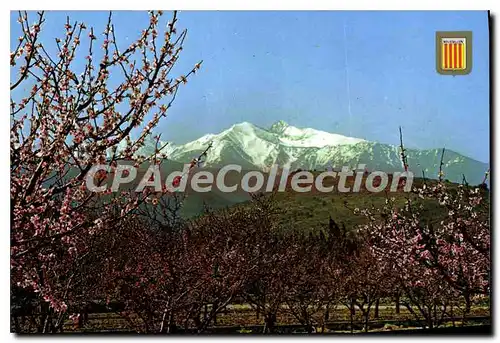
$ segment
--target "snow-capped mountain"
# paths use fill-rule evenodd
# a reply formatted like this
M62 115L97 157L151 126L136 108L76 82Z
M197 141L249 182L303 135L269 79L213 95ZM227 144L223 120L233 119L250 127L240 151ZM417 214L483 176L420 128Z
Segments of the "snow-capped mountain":
M216 135L212 134L203 136L199 139L176 148L170 155L171 159L184 162L192 158L205 149L211 141L213 147L209 150L206 162L206 166L215 166L230 163L236 163L250 169L266 169L273 164L291 168L295 166L310 167L310 163L302 164L309 158L313 158L316 150L337 146L351 146L365 141L361 139L348 137L308 128L302 129L287 125L284 121L276 122L270 129L264 129L247 122L236 124Z
M205 150L211 142L212 146L207 155L205 166L216 167L232 163L241 165L245 169L267 170L273 164L294 169L322 170L330 167L339 168L343 166L355 167L359 164L365 164L367 169L390 172L403 170L398 146L367 141L363 139L348 137L309 128L301 129L279 121L266 130L247 122L236 124L218 134L208 134L194 141L178 146L169 144L164 152L168 155L168 159L184 163L188 162ZM446 150L444 160L445 177L451 181L461 182L464 174L469 183L481 183L488 165L450 150ZM418 150L414 149L407 149L407 157L410 168L417 176L421 176L423 170L427 178L437 178L441 154L441 149ZM146 142L140 153L151 153L154 149L154 144Z

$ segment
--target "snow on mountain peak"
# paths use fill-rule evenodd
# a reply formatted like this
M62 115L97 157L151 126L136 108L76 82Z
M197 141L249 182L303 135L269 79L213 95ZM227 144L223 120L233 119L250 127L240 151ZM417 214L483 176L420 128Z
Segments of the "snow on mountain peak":
M256 127L252 124L248 122L240 122L242 123L235 124L228 129L229 130L223 131L226 132L235 131L244 133L245 134L251 134L255 131Z
M331 133L310 128L301 129L290 125L284 121L280 120L273 124L268 131L277 135L283 145L291 147L320 148L327 146L347 145L356 144L361 142L365 142L365 140Z
M263 129L248 122L243 122L235 124L218 134L207 134L194 141L188 143L182 146L181 150L198 150L212 142L216 145L225 141L238 141L242 148L262 152L261 147L265 150L269 150L269 143L273 146L280 145L284 147L296 148L322 148L327 146L350 145L366 141L364 140L326 132L310 128L301 129L290 125L281 120L275 123L268 129ZM265 145L265 148L260 145Z
M366 141L364 139L349 137L310 128L300 129L293 126L287 126L280 139L284 145L298 147L313 147L322 148L326 146L350 145Z

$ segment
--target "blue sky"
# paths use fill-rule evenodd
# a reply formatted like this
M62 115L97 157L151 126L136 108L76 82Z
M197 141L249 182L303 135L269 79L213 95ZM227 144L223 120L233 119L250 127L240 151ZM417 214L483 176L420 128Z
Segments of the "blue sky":
M247 121L263 127L267 127L279 119L299 127L308 127L390 144L398 144L398 125L403 127L407 146L419 149L445 147L485 162L489 162L489 82L488 12L385 12L381 11L295 12L213 12L180 12L178 28L188 28L188 35L177 70L188 71L198 60L204 60L202 70L180 91L167 119L158 128L164 138L181 144L207 133L216 133L238 122ZM435 31L451 31L456 30L473 30L473 70L468 76L445 76L437 73L435 67ZM107 12L60 12L47 12L42 42L59 36L67 15L101 31L107 18ZM118 41L124 45L130 43L148 23L147 12L122 11L113 14ZM15 19L18 13L12 12L11 38L15 39L20 35ZM347 73L349 77L349 92L347 85Z

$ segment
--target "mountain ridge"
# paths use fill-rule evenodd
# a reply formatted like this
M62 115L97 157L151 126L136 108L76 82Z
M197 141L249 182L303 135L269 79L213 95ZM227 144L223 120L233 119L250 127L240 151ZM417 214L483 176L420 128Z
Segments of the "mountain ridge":
M365 164L368 171L376 171L393 172L402 170L399 146L361 139L309 128L300 129L283 121L278 121L266 129L247 122L237 123L217 134L210 133L190 142L180 145L169 144L164 152L172 160L183 163L187 163L200 154L211 143L212 147L207 154L204 166L215 167L231 164L239 164L245 169L267 170L273 164L292 169L320 170L335 167L348 166L355 169L358 164ZM488 167L487 163L481 162L451 150L446 150L443 161L444 177L454 182L461 182L464 175L469 183L477 184L481 182ZM434 149L406 149L410 170L418 177L424 173L427 178L437 178L439 169L442 148ZM155 146L146 142L140 153L147 155Z

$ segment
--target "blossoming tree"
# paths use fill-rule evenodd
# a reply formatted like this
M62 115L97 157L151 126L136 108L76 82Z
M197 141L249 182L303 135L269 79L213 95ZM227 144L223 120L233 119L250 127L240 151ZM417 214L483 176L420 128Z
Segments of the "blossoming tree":
M67 308L67 296L74 282L73 263L88 250L86 236L111 228L125 218L148 196L147 191L134 197L130 194L102 195L88 191L85 186L85 180L94 164L107 164L115 168L119 159L129 159L138 165L148 160L159 164L160 145L153 156L138 158L135 154L171 106L181 85L200 68L200 62L185 75L174 77L171 72L182 52L186 31L177 32L176 25L178 20L175 12L166 26L160 25L161 11L149 13L149 23L132 44L121 48L116 39L116 31L110 14L101 39L94 28L67 19L62 36L55 39L57 53L51 53L41 36L46 13L38 12L34 24L26 12L20 12L18 20L22 33L10 58L12 71L10 112L11 116L11 269L13 286L38 293L44 316L40 328L43 332L54 330L62 323L61 319ZM118 152L116 148L120 142L126 142L124 151Z

